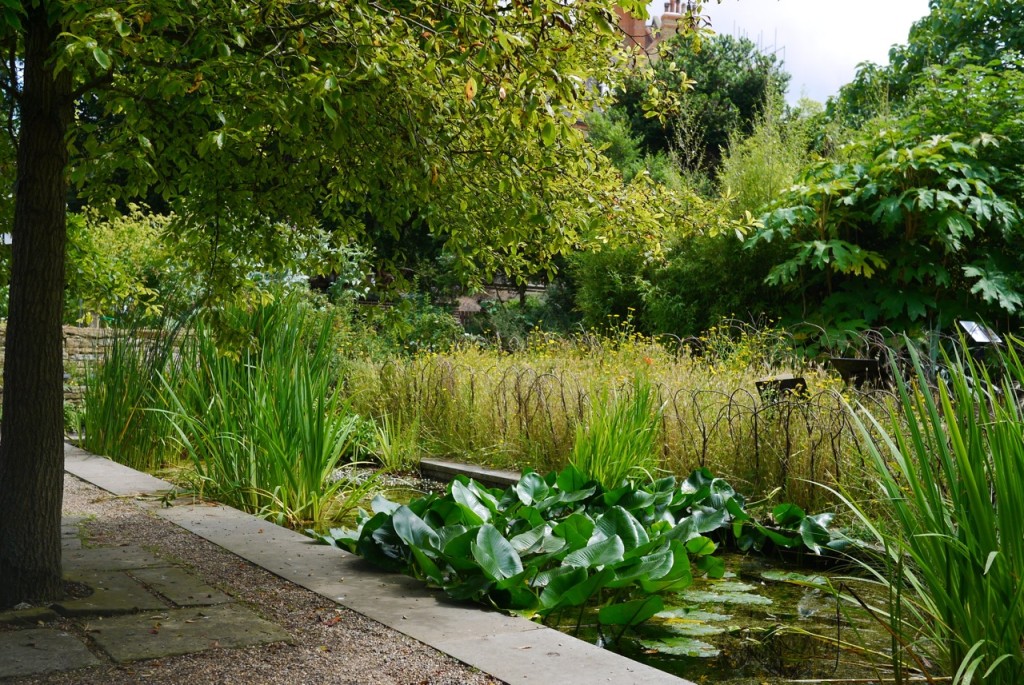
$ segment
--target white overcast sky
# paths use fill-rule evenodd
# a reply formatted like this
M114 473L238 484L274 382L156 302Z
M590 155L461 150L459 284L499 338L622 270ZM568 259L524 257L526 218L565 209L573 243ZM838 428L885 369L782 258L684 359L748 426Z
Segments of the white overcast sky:
M854 77L857 63L868 61L887 65L889 47L895 43L905 43L911 24L928 13L928 0L721 0L705 0L703 14L709 17L715 32L750 38L765 51L776 51L784 62L783 67L792 76L786 100L794 104L802 95L822 102ZM647 7L652 16L663 14L665 0L656 0Z

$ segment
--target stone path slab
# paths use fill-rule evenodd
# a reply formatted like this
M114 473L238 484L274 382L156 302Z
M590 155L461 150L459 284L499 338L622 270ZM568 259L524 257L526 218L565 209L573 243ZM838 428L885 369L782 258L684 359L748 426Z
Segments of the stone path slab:
M104 547L73 549L64 549L62 560L63 569L67 572L126 570L160 566L166 566L167 562L160 559L151 553L138 547L127 546L123 547Z
M95 665L101 663L79 639L67 633L51 629L27 629L18 631L0 633L0 655L4 655L0 662L0 679L19 676L35 675L56 671L70 670Z
M65 571L65 579L85 584L92 589L92 594L82 598L59 601L50 606L62 615L69 617L92 616L110 616L141 611L165 610L168 606L159 598L150 592L139 582L123 571Z
M230 596L210 586L200 582L196 577L177 567L158 567L132 570L129 574L135 579L180 607L199 606L209 606L233 602Z
M167 610L159 614L124 616L104 619L93 623L91 635L93 640L118 663L186 654L221 648L238 648L278 642L290 642L289 634L276 625L257 616L254 612L237 605L224 605L212 607Z

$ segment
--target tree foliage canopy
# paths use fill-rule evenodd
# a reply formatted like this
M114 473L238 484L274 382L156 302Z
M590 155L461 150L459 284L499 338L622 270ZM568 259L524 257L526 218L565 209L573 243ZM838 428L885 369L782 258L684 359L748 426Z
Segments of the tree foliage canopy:
M0 607L31 598L51 599L60 592L60 510L62 438L61 326L67 234L68 177L81 199L98 207L136 198L162 197L174 212L173 236L204 263L211 293L229 293L237 280L237 263L280 269L327 242L373 237L368 229L393 232L415 217L440 239L465 276L544 265L579 242L587 231L612 231L621 193L601 161L574 126L603 96L596 77L615 87L621 58L614 11L608 0L426 3L415 0L147 0L116 4L85 0L0 0L0 91L16 159L11 277L0 457ZM642 17L644 5L631 0L618 4Z
M267 265L309 247L311 228L324 228L338 240L374 238L367 230L392 232L416 218L441 238L466 275L492 271L526 251L542 263L579 240L595 196L582 193L597 164L573 126L602 96L589 79L598 74L613 85L620 76L610 69L618 39L609 3L592 0L567 6L551 0L512 4L459 2L435 5L406 2L166 2L154 0L121 6L75 2L46 3L63 32L55 49L56 66L73 74L75 91L98 117L77 119L71 135L71 177L90 203L155 194L168 198L178 218L177 237L223 264L256 256ZM17 49L22 14L12 7L4 11L2 39L9 48ZM16 87L17 73L7 69L7 86ZM556 189L558 178L574 179Z
M666 123L646 116L642 105L651 88L642 80L628 80L619 100L630 116L634 130L642 136L645 146L651 151L667 151L674 147L697 145L700 149L692 156L697 165L714 167L734 130L748 135L770 92L785 92L790 77L774 54L763 54L751 40L723 34L708 37L695 34L684 34L674 37L663 47L662 56L653 66L655 91L679 94L680 114Z

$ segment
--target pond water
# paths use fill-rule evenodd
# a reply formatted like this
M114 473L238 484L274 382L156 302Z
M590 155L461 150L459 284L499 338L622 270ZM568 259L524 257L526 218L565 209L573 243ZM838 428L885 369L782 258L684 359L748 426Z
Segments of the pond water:
M696 579L692 587L681 593L664 595L665 610L637 628L626 631L618 640L615 629L598 632L592 614L561 616L558 628L619 652L635 660L699 683L738 685L808 681L873 679L892 670L886 660L890 639L879 623L853 602L838 602L825 587L828 580L852 590L870 605L884 605L884 596L867 583L847 580L842 574L803 570L759 557L725 554L727 573L722 580Z
M851 579L844 572L813 570L760 555L722 554L727 573L720 581L697 577L685 592L663 595L665 610L641 625L618 635L619 628L598 630L595 609L569 611L550 618L547 624L659 669L698 683L715 683L719 685L777 685L794 682L869 682L892 673L887 657L892 644L882 625L853 601L838 601L828 589L829 583L854 593L871 606L886 606L887 598L875 585ZM418 479L389 477L381 484L384 496L403 504L430 491L442 491L446 485ZM343 524L354 528L355 511ZM369 496L362 506L369 508Z

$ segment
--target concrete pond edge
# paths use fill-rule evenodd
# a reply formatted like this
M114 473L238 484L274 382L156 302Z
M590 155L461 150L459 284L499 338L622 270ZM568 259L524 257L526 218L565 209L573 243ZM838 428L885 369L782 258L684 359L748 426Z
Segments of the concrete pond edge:
M281 577L430 646L504 682L570 685L600 683L659 685L688 685L692 683L528 620L453 601L410 577L383 572L344 550L317 544L302 534L226 506L163 497L174 489L172 484L65 443L65 471L104 490L121 497L139 496L139 504L157 515Z

